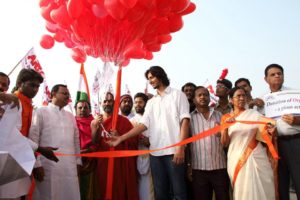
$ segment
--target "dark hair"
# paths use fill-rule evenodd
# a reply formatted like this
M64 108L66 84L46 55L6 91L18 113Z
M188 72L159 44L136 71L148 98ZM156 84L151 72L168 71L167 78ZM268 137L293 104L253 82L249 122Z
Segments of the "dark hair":
M193 98L195 98L195 96L196 90L200 89L204 89L210 97L210 92L209 91L206 87L202 86L196 86L193 94Z
M91 109L91 105L89 101L87 100L79 100L77 101L76 102L74 108L77 109L77 106L79 102L86 102L88 105L89 109Z
M182 86L181 91L183 92L185 87L192 87L196 88L196 85L195 84L191 82L188 82Z
M27 81L34 80L40 81L38 82L42 83L44 79L39 73L32 69L22 69L19 73L17 77L16 84L15 88L13 89L17 90L18 88L18 84L19 86L22 82L23 83Z
M8 80L8 87L10 84L10 79L8 75L2 72L0 72L0 76L6 77Z
M250 87L251 85L249 79L245 78L238 78L240 79L236 80L234 85L235 85L236 88L237 86L237 84L243 81L246 82Z
M216 81L218 82L216 83L220 83L226 86L227 89L228 87L229 91L232 87L232 85L231 81L230 81L227 79L220 79Z
M163 84L165 86L169 86L170 84L169 78L168 78L166 73L163 69L162 67L158 66L152 66L145 72L145 76L148 81L148 74L150 73L155 77L159 79Z
M284 70L283 67L278 64L272 64L268 65L265 69L264 74L265 72L265 77L267 77L268 73L268 71L272 68L276 68L280 70L281 70L282 74L284 74Z
M145 94L140 92L136 94L135 93L134 99L139 98L139 97L142 98L145 103L146 104L148 100L148 96Z
M56 84L56 85L52 87L51 92L51 99L53 96L53 94L59 91L59 87L63 87L67 88L67 85L61 84Z
M235 92L240 89L244 91L246 93L245 89L241 87L236 87L232 88L229 92L229 97L232 98L233 98Z

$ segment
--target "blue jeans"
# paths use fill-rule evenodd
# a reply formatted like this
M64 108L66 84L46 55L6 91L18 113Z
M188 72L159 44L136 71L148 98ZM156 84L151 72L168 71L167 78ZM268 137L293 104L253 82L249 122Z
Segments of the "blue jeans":
M173 199L180 200L186 200L187 198L186 188L185 175L185 164L175 165L172 161L174 155L158 156L154 156L150 155L150 161L151 171L153 179L155 196L155 200L169 200Z

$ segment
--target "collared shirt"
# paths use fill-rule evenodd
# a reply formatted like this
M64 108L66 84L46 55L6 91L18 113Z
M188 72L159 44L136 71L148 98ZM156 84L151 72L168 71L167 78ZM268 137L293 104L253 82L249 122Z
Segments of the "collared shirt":
M224 151L220 142L220 137L215 134L196 141L191 144L191 150L192 168L199 170L214 170L226 168L226 160ZM207 120L197 109L191 113L191 117L190 130L193 136L197 134L212 128L219 124L221 120L222 114L218 111L216 111L211 107L209 117Z
M46 146L57 147L61 153L74 154L79 154L80 152L79 132L77 126L74 116L69 112L63 109L61 109L57 106L49 102L48 106L41 107L36 110L33 115L32 124L30 130L29 138L40 146ZM81 165L81 159L82 158L78 157L73 159L69 158L60 159L59 165L63 165L66 159L72 160L73 163ZM47 159L41 156L39 156L36 163L36 167L40 166L40 160L48 163ZM55 162L51 162L49 163L55 165Z
M219 103L217 103L214 108L216 109L214 110L221 112L223 115L231 112L232 111L232 107L229 102L225 108L222 108Z
M292 135L299 133L300 133L300 125L291 125L287 123L280 118L279 117L276 121L276 125L278 133L279 136ZM292 88L287 88L289 87L282 86L280 90L278 91L282 91L293 90ZM270 91L269 93L271 93Z
M149 131L150 149L155 149L160 148L176 143L180 141L180 125L181 121L185 118L190 118L189 109L189 104L187 98L185 94L179 90L168 87L165 90L163 95L161 96L157 94L152 97L147 103L144 114L140 123L145 125ZM155 156L171 155L175 153L175 148L171 148L156 152L150 153Z

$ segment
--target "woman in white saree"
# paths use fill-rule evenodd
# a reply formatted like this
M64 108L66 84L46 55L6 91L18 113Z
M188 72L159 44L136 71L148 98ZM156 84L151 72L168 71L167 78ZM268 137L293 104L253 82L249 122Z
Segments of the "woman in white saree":
M233 190L233 196L235 200L275 200L276 198L275 192L274 175L270 160L267 154L267 149L264 144L256 139L261 125L257 124L248 124L238 122L240 121L261 121L262 115L256 111L251 109L245 109L246 103L246 96L245 91L241 88L233 88L229 94L231 102L233 105L233 111L230 113L223 116L222 123L230 122L235 123L227 129L222 131L221 142L225 147L229 145L228 154L228 164L227 168ZM275 133L275 127L272 125L267 125L267 132L271 135Z

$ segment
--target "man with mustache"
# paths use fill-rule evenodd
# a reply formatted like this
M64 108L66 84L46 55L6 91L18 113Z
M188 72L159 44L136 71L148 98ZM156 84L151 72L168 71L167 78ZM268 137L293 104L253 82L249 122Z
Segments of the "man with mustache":
M125 94L120 97L120 110L121 114L129 119L131 119L134 115L134 113L132 111L133 106L133 102L132 98L129 94Z
M148 154L145 155L142 155L138 156L137 161L137 167L139 174L139 190L140 200L154 200L153 184L151 172L150 167L150 158ZM137 126L141 120L145 110L146 105L148 100L148 96L146 94L142 93L137 93L134 97L134 107L136 114L130 120L133 125L133 126ZM138 148L141 150L148 150L150 145L149 140L149 135L148 131L144 131L143 133L139 135L139 141Z
M69 112L64 110L64 107L68 104L70 96L69 91L66 85L58 84L53 87L51 91L51 103L47 106L37 109L33 117L29 137L31 139L38 144L44 146L53 146L59 149L60 153L71 154L79 154L80 152L79 135L77 125L74 116ZM61 200L66 199L79 200L80 196L78 178L78 169L81 164L81 158L73 156L63 156L58 163L50 162L43 157L39 156L36 163L36 167L33 172L36 182L36 188L33 195L34 200L52 199Z
M122 158L114 158L113 183L112 200L139 200L138 186L138 182L136 162L136 157L126 157ZM116 134L116 131L112 132L112 119L114 104L114 97L112 93L108 92L103 95L101 99L101 103L103 114L95 117L91 124L92 136L93 143L97 146L97 151L110 151L110 146L106 143L110 138L111 136ZM108 158L98 158L96 167L95 172L95 179L93 191L95 192L92 199L99 200L105 199L107 177L108 163ZM127 118L121 115L118 115L116 129L117 133L121 135L132 129L133 126ZM138 147L138 143L137 136L116 146L114 150L136 150Z

